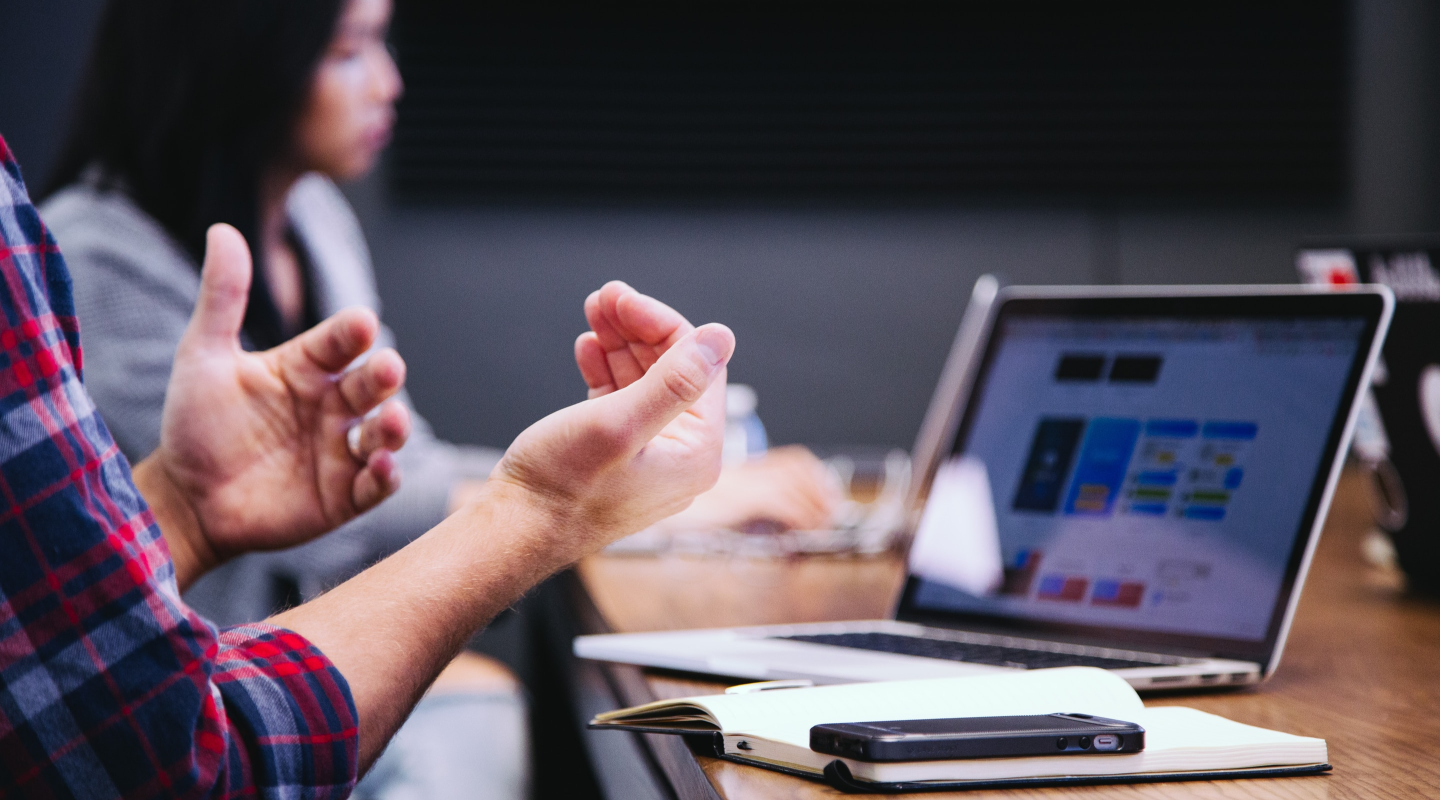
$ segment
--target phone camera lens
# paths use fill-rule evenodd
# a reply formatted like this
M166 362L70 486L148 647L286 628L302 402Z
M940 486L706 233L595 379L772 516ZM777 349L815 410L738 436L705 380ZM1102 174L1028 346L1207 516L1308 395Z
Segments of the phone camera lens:
M1091 745L1091 737L1085 736L1079 737L1079 744L1082 749L1089 749Z
M1057 740L1057 749L1062 750L1066 749L1068 745L1068 741L1066 737L1059 737Z

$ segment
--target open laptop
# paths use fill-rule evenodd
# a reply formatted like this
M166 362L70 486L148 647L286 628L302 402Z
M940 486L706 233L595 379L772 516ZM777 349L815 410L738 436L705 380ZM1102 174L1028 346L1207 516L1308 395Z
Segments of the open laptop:
M894 619L578 637L573 650L581 657L760 680L804 678L820 683L936 677L1006 669L1090 665L1113 670L1138 689L1255 683L1274 672L1340 470L1362 388L1366 387L1395 303L1384 287L1361 287L1342 293L1296 287L996 288L982 279L977 288L916 447L918 524L909 571ZM996 562L989 581L963 568L971 558Z

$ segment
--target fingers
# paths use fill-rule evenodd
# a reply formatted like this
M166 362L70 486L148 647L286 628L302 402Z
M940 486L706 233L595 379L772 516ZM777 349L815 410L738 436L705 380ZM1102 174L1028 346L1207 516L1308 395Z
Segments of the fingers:
M612 375L603 349L595 332L589 331L578 337L575 346L575 357L582 376L589 389L588 397L592 398L604 395L618 388Z
M365 466L357 474L352 485L352 500L358 512L362 513L372 508L391 495L399 488L401 475L393 453L387 450L378 450L370 455Z
M789 522L791 527L801 529L814 529L824 527L832 521L834 514L834 503L823 487L807 481L794 487L791 506L792 512Z
M406 372L405 362L393 348L385 348L374 353L362 364L344 375L339 382L339 391L353 415L363 415L394 395L404 383Z
M328 373L339 373L372 346L378 334L379 325L377 317L370 309L350 308L339 312L275 349L287 360L306 363Z
M823 514L828 518L843 498L843 488L836 483L834 476L821 461L807 448L797 445L790 445L770 449L761 464L771 464L783 474L787 482L803 493L816 512Z
M812 530L824 527L830 521L830 516L824 508L815 506L801 492L791 491L776 499L772 507L764 509L759 513L760 517L772 520L785 529L798 530Z
M671 346L694 327L680 314L661 302L638 292L630 291L617 298L614 307L615 316L620 322L622 333L632 340L628 349L642 370L648 369Z
M610 281L602 289L591 293L587 298L584 305L585 316L592 330L596 334L603 349L609 351L625 349L628 343L624 337L601 309L602 295L613 304L614 292L606 292L613 287L630 288L621 281Z
M790 446L771 451L783 455L782 466L791 477L792 485L803 498L809 513L802 525L812 528L826 526L833 522L836 509L844 498L843 489L837 483L833 475L813 453L802 447Z
M770 517L791 529L813 529L822 527L829 523L833 516L833 507L815 476L793 470L785 470L771 477L770 481L775 490L772 500L773 506L761 510L761 515Z
M655 299L642 294L620 281L612 281L588 297L585 304L585 313L600 350L604 354L610 381L616 388L622 388L636 382L668 348L694 328L679 312Z
M620 425L629 435L631 448L637 451L653 438L673 420L699 401L723 374L723 369L733 353L735 342L733 333L724 325L713 323L701 327L680 340L671 348L634 384L605 396L597 411L614 425Z
M630 341L620 327L613 310L616 298L625 293L635 291L622 282L612 281L588 297L585 304L585 314L606 361L606 371L611 375L613 384L617 389L630 385L644 374L645 368L630 351Z
M401 403L393 401L384 405L379 412L363 420L359 426L358 456L368 462L373 453L381 450L398 451L404 446L411 431L411 422L408 410Z
M392 401L382 406L379 412L364 420L360 425L358 456L365 461L365 466L358 471L352 483L352 500L358 513L363 513L378 504L396 491L400 484L400 470L393 454L404 445L412 428L408 410L398 402Z
M252 273L251 255L244 238L235 228L225 224L215 224L208 229L199 295L185 337L190 345L238 347L238 339L245 315Z
M804 447L790 446L770 450L761 458L724 470L712 495L717 513L712 521L716 526L736 528L760 520L770 521L791 529L816 529L832 523L835 506L841 499L822 463Z
M614 377L616 386L622 388L630 385L639 380L645 373L647 365L642 363L631 350L630 345L616 350L607 350L605 354L607 365L610 372Z
M620 330L630 338L663 350L669 347L694 328L679 312L652 297L631 290L617 297L614 306L615 317L620 324Z

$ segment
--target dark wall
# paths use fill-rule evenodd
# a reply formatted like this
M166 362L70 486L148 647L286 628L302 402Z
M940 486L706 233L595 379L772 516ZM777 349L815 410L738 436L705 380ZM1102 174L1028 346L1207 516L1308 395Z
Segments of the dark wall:
M1300 238L1347 226L1343 211L1255 209L1201 212L1096 212L1084 209L944 208L897 210L496 208L416 209L387 203L377 179L350 190L371 238L387 312L412 367L410 385L419 406L447 436L502 444L538 416L584 396L570 359L573 338L585 328L580 303L606 279L620 278L671 303L696 321L722 320L734 328L740 341L732 375L758 388L761 415L777 442L910 446L975 278L988 271L1020 283L1156 282L1292 282L1291 251Z
M1352 5L1353 36L1357 44L1352 71L1351 114L1352 168L1351 208L1356 228L1367 233L1403 233L1440 228L1440 5L1430 0L1363 0Z
M802 197L874 203L876 197L1061 199L1069 204L1107 200L1338 201L1345 188L1346 0L1223 0L1159 4L1142 0L1012 0L1002 3L944 0L729 0L723 3L545 0L516 4L454 0L409 0L397 7L393 36L408 83L392 158L392 184L408 198L563 196L620 199L671 197L752 200Z
M1436 226L1434 57L1437 21L1428 0L1361 0L1351 8L1351 115L1348 199L1332 206L1228 203L1186 208L1171 205L968 203L905 208L776 208L756 204L719 207L624 204L413 206L392 201L379 174L349 189L370 238L389 321L411 366L410 386L422 411L450 438L503 445L529 422L584 395L570 359L573 338L584 328L579 306L588 290L615 276L666 299L697 320L725 320L740 334L734 377L758 387L761 414L777 441L909 446L974 279L988 270L1016 282L1104 283L1265 282L1294 280L1290 252L1302 238L1351 232L1418 231ZM14 146L33 184L48 164L99 1L95 0L0 0L6 47L0 49L0 130Z
M61 132L69 110L70 93L78 79L103 0L0 0L0 27L4 44L0 48L0 132L17 156L28 184L35 188L43 182L42 175L57 154Z

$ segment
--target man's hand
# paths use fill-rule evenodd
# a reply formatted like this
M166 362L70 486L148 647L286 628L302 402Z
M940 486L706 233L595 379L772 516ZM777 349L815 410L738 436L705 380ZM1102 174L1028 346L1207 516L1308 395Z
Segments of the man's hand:
M801 446L773 450L763 458L722 472L713 488L699 496L690 507L663 523L667 526L694 529L738 528L752 521L774 522L785 528L814 528L828 525L841 496L829 482L822 463ZM660 302L639 293L617 280L588 296L584 309L592 330L578 337L575 356L592 398L608 394L638 381L666 350L694 329L682 316Z
M734 335L724 325L712 324L696 329L673 309L616 281L588 297L584 310L593 330L577 339L576 358L592 399L552 414L524 431L509 448L489 480L520 487L562 531L574 557L685 509L696 495L713 486L720 471L719 455L723 442L726 365L734 349Z
M379 322L369 310L347 309L288 342L261 354L243 351L239 341L252 272L250 253L242 236L228 225L215 225L209 230L199 301L178 347L163 412L160 446L135 469L136 482L154 509L176 562L177 576L182 588L219 562L245 551L285 548L329 531L379 503L398 487L399 476L393 455L409 435L408 412L398 402L386 402L404 383L404 363L392 349L381 350L349 372L346 368L372 346ZM347 432L357 424L361 425L355 454L347 442Z
M314 600L278 615L271 621L298 632L325 652L346 677L359 713L362 770L378 755L425 689L471 634L546 576L615 539L679 511L717 479L723 440L725 368L734 348L734 335L721 324L694 329L677 312L614 282L586 301L593 332L577 342L577 357L593 398L548 416L520 434L482 488L460 510L392 556Z

